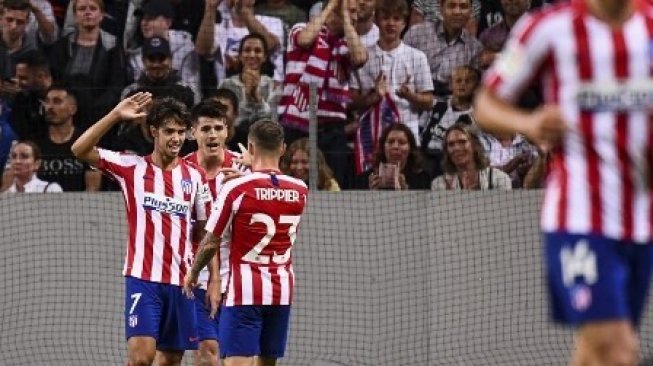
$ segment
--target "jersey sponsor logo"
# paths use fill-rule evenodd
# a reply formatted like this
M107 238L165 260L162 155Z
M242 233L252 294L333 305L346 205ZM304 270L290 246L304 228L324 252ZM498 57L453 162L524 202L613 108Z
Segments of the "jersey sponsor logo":
M653 80L634 80L626 82L600 82L584 83L579 86L576 98L578 104L581 110L600 112L605 111L649 111L653 105Z
M589 242L584 239L577 242L575 246L571 247L567 246L563 248L560 253L560 257L562 270L563 283L568 288L574 285L576 278L581 277L587 285L595 284L598 279L598 274L595 253L589 247Z
M292 189L287 189L265 188L255 188L257 200L273 201L275 200L279 201L294 202L299 202L299 191Z
M185 201L177 200L175 198L162 196L150 193L145 193L143 201L143 207L145 210L149 210L175 215L180 217L184 217L188 214L189 208L189 203Z
M208 184L202 184L201 188L200 186L199 200L201 200L201 202L207 202L211 201L211 195L210 188Z

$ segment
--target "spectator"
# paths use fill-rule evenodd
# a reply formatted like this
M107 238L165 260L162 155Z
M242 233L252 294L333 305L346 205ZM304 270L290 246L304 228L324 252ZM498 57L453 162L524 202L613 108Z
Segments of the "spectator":
M79 100L76 120L77 126L83 130L102 116L118 102L120 93L125 84L125 64L121 48L116 37L102 30L100 24L103 18L104 4L103 0L73 0L76 28L73 32L58 40L49 51L50 62L55 82L64 83L74 89Z
M443 18L442 15L441 6L442 0L414 0L410 16L409 25L412 26L419 23L428 22L435 24L441 22ZM469 19L466 27L470 32L470 34L475 35L478 28L479 19L481 14L482 4L481 0L471 0L472 11L472 15ZM496 0L484 0L484 2L491 2Z
M421 165L421 157L413 133L405 124L395 123L388 127L382 132L376 153L374 157L374 167L360 176L356 188L376 190L380 189L403 190L429 190L430 178Z
M228 89L234 92L239 100L238 111L238 118L236 122L236 131L235 142L246 144L248 131L250 124L260 119L271 117L271 99L274 95L274 84L273 79L263 73L263 65L269 62L268 53L264 37L255 33L244 37L240 44L238 59L240 72L220 83L220 88Z
M28 51L38 49L37 39L28 35L26 29L31 11L31 6L29 0L3 0L3 10L0 16L0 69L2 80L10 79L14 77L16 59Z
M219 88L217 90L213 91L210 97L221 103L226 107L225 116L228 126L235 126L238 118L239 107L239 100L235 92L229 89ZM243 131L243 129L236 128L235 131L234 137L228 141L229 145L228 146L231 151L239 151L238 142L247 141L247 131Z
M174 17L174 10L169 0L148 0L137 13L142 17L140 21L140 27L142 34L142 40L154 37L160 37L164 38L169 42L172 58L172 67L177 73L186 85L193 85L197 86L201 85L199 75L199 62L192 39L191 34L185 31L171 29L172 21ZM129 67L130 67L129 77L133 80L138 79L144 69L142 53L142 41L136 44L130 42L131 48L127 49Z
M15 96L12 105L12 112L10 118L11 125L20 140L33 140L44 136L47 131L47 124L45 120L43 108L43 101L47 91L52 84L52 78L49 63L44 54L36 50L31 50L18 58L16 62L16 84L19 90Z
M280 84L283 79L283 43L284 37L283 22L278 18L260 15L254 15L254 0L227 0L230 8L231 18L223 20L220 24L215 25L208 22L202 24L197 42L200 55L215 59L215 71L219 81L238 73L238 52L241 41L245 36L251 33L258 33L264 37L274 68L273 79Z
M0 102L0 176L2 179L0 182L0 191L6 189L12 180L9 169L5 170L10 153L11 148L16 139L16 135L8 122L8 118L10 111L5 102Z
M298 24L291 30L287 54L288 65L285 76L283 95L278 107L280 121L285 130L287 143L306 136L308 131L308 119L309 83L317 84L317 101L318 139L319 148L325 153L326 161L333 170L336 178L342 187L350 167L349 154L344 127L347 123L346 107L349 102L349 79L351 71L364 65L367 61L367 53L354 27L352 19L356 18L357 2L345 0L330 0L320 15L307 24Z
M310 160L309 155L308 138L303 138L293 142L287 149L281 162L281 168L283 173L302 180L308 185L309 183L309 168ZM317 186L318 190L330 191L333 192L340 191L340 187L333 176L333 173L327 164L322 152L318 148L317 152L318 176L318 181Z
M375 0L358 0L358 11L356 23L356 29L363 45L367 48L374 46L379 39L379 28L375 22L375 10L378 6L376 5L377 1ZM403 19L404 27L405 29L405 19ZM349 0L354 1L356 0Z
M55 182L49 182L39 179L36 175L41 163L41 153L39 148L33 141L20 141L12 147L11 156L12 183L5 192L10 193L43 193L62 192L61 186Z
M491 167L488 159L484 153L483 147L477 134L471 126L457 123L449 128L445 134L443 149L444 153L442 165L445 174L434 179L431 188L435 190L490 190L494 189L505 190L510 190L512 186L509 176L499 169Z
M414 25L406 33L404 39L405 43L422 51L426 54L431 70L436 96L449 96L451 92L448 86L451 74L456 67L462 65L469 65L478 68L479 56L483 46L464 28L471 15L471 0L442 0L442 22L436 23L427 22Z
M302 23L307 21L307 15L305 11L295 5L288 2L288 0L264 0L259 2L259 4L255 6L255 14L278 18L283 22L284 30L284 40L288 34L290 30L295 24Z
M58 26L57 26L52 6L48 0L29 0L31 12L26 29L27 34L34 39L38 39L46 44L50 44L56 41L58 37Z
M536 148L527 141L523 136L518 134L504 135L495 135L484 133L479 136L491 166L496 167L500 169L510 176L512 184L512 188L522 188L524 179L534 162L537 156Z
M101 23L101 29L106 32L114 36L118 40L122 41L126 23L128 18L128 6L130 2L129 0L107 0L104 4L104 16ZM67 5L65 11L65 16L62 34L65 35L75 30L75 11L73 5L74 1L66 1Z
M172 56L169 42L163 37L155 36L145 40L143 44L141 53L144 69L137 81L127 86L121 93L121 99L125 99L128 95L132 95L136 89L147 90L151 91L155 98L160 97L164 94L167 95L173 94L189 108L200 102L200 93L196 85L188 85L183 82L177 73L172 67Z
M42 151L42 163L38 174L40 179L58 183L64 191L98 191L101 181L101 173L91 169L89 165L80 161L72 154L71 149L73 143L83 132L73 124L73 119L77 111L77 100L70 90L63 87L53 86L48 90L45 100L46 119L49 125L47 137L34 141Z
M441 164L443 153L443 139L446 132L450 127L456 123L463 121L468 124L473 124L473 100L474 94L479 84L481 75L478 70L466 65L456 67L451 76L451 84L452 96L446 99L434 101L433 106L430 112L425 114L426 118L421 124L420 129L421 150L425 159L425 166L432 176L439 176L442 172Z
M528 171L525 176L523 182L523 189L535 189L544 188L545 184L545 179L547 175L550 170L550 160L551 156L550 152L546 151L546 152L538 148L537 151L537 155L533 163Z
M400 114L401 122L407 125L417 140L418 136L419 114L423 111L430 109L433 103L433 85L426 57L423 52L406 45L401 41L401 34L405 27L409 9L405 0L378 0L376 10L376 22L380 30L380 35L377 44L368 48L368 62L352 76L351 81L353 103L350 108L364 110L379 103L387 94L394 101Z
M501 51L513 26L521 16L529 10L530 6L531 0L500 0L502 11L501 20L494 25L488 28L481 33L479 39L483 46L483 50L480 59L480 65L485 70L494 60L497 53Z

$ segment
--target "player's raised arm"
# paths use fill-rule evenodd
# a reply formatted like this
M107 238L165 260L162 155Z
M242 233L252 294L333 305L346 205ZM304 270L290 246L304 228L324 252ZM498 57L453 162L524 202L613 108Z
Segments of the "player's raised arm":
M71 149L73 153L77 158L90 164L96 166L100 159L97 149L97 145L102 137L118 122L124 120L132 120L146 115L145 110L146 106L152 102L152 94L141 92L123 100L111 111L97 122L86 130L74 143Z

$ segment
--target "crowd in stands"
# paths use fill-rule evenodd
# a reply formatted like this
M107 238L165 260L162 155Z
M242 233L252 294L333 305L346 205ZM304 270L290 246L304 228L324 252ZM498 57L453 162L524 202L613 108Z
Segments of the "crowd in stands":
M487 69L503 46L512 27L524 13L549 4L539 0L145 0L1 0L0 13L0 170L3 174L0 192L42 192L116 190L116 186L93 168L78 161L69 150L76 138L122 99L144 90L156 97L175 97L189 108L210 96L227 106L227 118L236 128L228 147L237 151L238 143L246 143L248 127L259 118L277 118L284 127L288 149L281 165L286 173L308 181L308 136L310 85L316 85L319 189L334 191L349 189L412 189L416 190L541 188L549 157L519 135L501 136L485 134L474 125L473 97ZM152 140L142 121L124 121L100 143L106 148L145 155L153 151ZM524 93L520 105L533 108L542 102L536 86ZM196 148L193 141L188 139L181 154L188 154Z

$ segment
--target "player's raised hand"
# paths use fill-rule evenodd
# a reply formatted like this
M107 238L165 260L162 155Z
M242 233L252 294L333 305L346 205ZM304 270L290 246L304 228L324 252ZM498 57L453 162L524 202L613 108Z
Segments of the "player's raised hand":
M559 107L550 105L546 105L537 109L531 114L529 119L524 125L523 134L531 141L543 151L548 152L559 143L567 127Z
M194 288L198 286L198 281L197 276L193 276L191 272L189 271L188 271L185 276L182 291L186 297L190 299L194 299L194 291L193 293Z
M115 113L121 120L135 120L147 116L147 107L152 103L152 93L140 92L124 99L114 107L112 113Z
M241 143L238 144L241 153L241 157L235 158L234 157L234 161L246 167L251 167L252 163L252 157L251 155L245 146Z
M229 181L242 176L243 174L241 171L235 168L222 168L218 170L218 172L223 174L222 183L223 184Z

